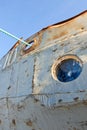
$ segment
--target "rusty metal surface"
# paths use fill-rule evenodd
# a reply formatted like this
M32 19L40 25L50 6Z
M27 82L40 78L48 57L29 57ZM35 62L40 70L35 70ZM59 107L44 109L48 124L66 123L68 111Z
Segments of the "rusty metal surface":
M61 23L50 26L44 29L32 36L26 40L28 43L35 42L30 48L17 42L14 46L0 61L0 130L58 130L87 130L87 115L86 117L87 109L87 52L87 11L86 11L80 15L69 20ZM65 83L58 81L60 80L56 80L52 74L53 70L55 64L59 58L67 54L72 55L78 56L81 60L83 65L81 74L78 78L70 82Z

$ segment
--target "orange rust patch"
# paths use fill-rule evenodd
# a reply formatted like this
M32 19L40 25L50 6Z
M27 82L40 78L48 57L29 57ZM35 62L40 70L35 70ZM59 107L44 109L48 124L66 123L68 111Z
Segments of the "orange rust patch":
M63 43L61 44L62 48L65 44Z
M14 118L12 121L13 126L14 125L16 125L16 122Z
M69 33L67 31L63 31L57 36L60 37L61 37Z
M47 41L49 41L57 39L67 34L68 34L68 32L64 30L61 32L60 32L60 28L59 31L60 33L59 33L55 35L56 34L50 35L52 36L48 38Z
M86 105L87 105L87 101L84 101L83 104Z
M31 120L27 120L29 121L26 121L26 125L32 127L33 124Z
M22 41L19 41L23 39L23 37L21 37L20 40L18 40L15 44L10 50L10 51L18 46L21 42Z

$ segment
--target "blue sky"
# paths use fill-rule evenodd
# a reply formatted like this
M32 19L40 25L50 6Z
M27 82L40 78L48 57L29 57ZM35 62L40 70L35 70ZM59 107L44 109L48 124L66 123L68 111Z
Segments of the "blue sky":
M0 28L1 28L11 33L20 38L21 37L23 37L25 39L29 37L33 34L37 32L43 28L52 24L54 24L61 21L76 15L85 10L87 10L87 0L30 0L32 1L28 0L3 0L1 1L0 2ZM10 48L15 44L16 40L0 32L0 58L7 53Z

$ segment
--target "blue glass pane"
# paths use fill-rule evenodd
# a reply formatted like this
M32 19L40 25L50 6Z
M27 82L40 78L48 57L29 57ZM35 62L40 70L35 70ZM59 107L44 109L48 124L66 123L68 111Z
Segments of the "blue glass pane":
M57 78L62 82L68 82L73 80L77 78L80 74L82 70L82 68L81 64L77 61L73 59L68 59L63 61L58 65L57 72Z

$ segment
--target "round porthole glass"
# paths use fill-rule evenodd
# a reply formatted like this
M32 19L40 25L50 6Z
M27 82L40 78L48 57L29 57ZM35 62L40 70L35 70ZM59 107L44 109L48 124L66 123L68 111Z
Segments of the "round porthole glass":
M82 71L82 65L80 61L72 58L68 58L70 59L66 59L60 62L57 67L56 70L56 75L59 81L64 82L68 82L74 80L79 76Z

